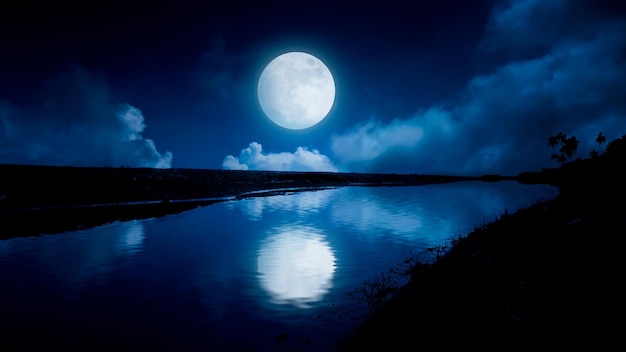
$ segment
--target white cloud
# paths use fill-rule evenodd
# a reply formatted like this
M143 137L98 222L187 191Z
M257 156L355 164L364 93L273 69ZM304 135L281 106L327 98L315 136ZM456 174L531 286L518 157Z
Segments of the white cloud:
M393 154L413 151L417 148L430 148L428 144L430 140L440 143L451 138L453 132L452 127L451 113L439 107L435 107L405 119L396 118L388 124L371 121L365 124L359 125L344 134L336 134L331 137L331 149L339 161L349 169L354 169L358 171L367 171L366 165L378 159L382 159Z
M130 150L133 158L129 161L140 167L170 168L173 157L172 153L168 151L161 155L157 150L153 140L149 139L143 139L141 134L145 128L144 118L140 110L128 104L123 104L117 110L116 115L122 124L122 128L119 132L122 143L117 148L123 146L124 151L119 153Z
M342 136L333 136L331 143L332 149L335 155L345 162L349 162L376 159L390 150L398 148L413 148L422 139L424 132L422 128L411 121L397 119L386 125L382 125L378 122L370 121L362 125L357 126L351 131Z
M141 139L140 133L145 129L144 118L140 110L128 104L124 104L118 111L116 115L122 124L124 129L123 131L122 140L131 141Z
M248 170L248 166L245 164L241 164L238 159L231 155L228 155L224 160L222 166L224 169L235 170Z
M11 163L86 166L118 166L170 168L173 156L171 152L159 153L153 140L143 138L142 134L146 127L141 110L129 104L115 104L110 99L108 89L103 81L81 69L57 76L43 92L46 98L42 107L22 108L7 101L0 101L0 163Z
M331 160L327 156L320 154L318 150L314 149L310 150L304 147L298 147L294 153L285 152L277 153L265 153L262 149L262 145L256 142L251 142L247 148L243 149L238 157L231 155L226 156L222 164L222 168L234 170L260 170L283 171L305 171L334 172L338 171Z

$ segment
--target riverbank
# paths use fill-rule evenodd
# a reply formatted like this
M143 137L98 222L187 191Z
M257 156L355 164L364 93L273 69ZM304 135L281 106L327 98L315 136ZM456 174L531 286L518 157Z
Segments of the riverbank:
M621 237L626 225L626 209L622 207L580 207L560 197L511 214L505 214L496 221L477 229L457 242L448 253L422 272L416 273L411 283L385 307L375 312L341 347L338 351L352 351L363 350L368 346L384 346L386 350L404 350L426 346L449 347L462 345L466 347L507 347L550 343L556 345L574 345L578 343L593 343L595 347L620 343L623 328L624 292L622 280L626 273L622 258Z
M601 158L582 160L529 176L557 180L561 192L555 199L537 204L512 214L503 214L498 220L478 228L456 241L448 252L432 264L414 271L412 281L384 306L373 313L337 351L360 351L376 345L381 350L416 350L427 347L446 348L454 347L500 349L546 347L569 347L588 346L600 351L622 343L625 290L622 281L626 274L621 243L626 225L626 188L624 184L626 173L621 167L626 153L626 140L622 138Z
M3 181L0 185L0 239L22 236L57 233L95 226L119 220L140 219L174 214L223 201L290 193L334 187L353 186L410 186L473 180L478 181L497 181L513 178L494 175L479 177L448 176L444 175L335 173L219 170L199 169L169 169L41 166L21 165L0 165L0 171Z
M316 172L252 171L199 169L175 169L88 167L13 165L0 164L0 171L3 181L0 185L0 209L36 208L113 203L186 200L226 197L232 197L249 192L290 188L333 187L354 185L385 186L408 186L482 179L479 177L411 174L379 174ZM494 180L507 179L496 175Z

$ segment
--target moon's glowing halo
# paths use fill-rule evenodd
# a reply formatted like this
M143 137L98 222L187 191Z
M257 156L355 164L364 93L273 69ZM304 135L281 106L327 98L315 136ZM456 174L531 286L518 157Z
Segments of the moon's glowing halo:
M257 92L260 105L265 114L276 124L287 129L297 130L309 128L317 124L327 116L335 101L335 84L332 74L326 65L315 56L302 52L288 52L273 59L264 69L259 79Z

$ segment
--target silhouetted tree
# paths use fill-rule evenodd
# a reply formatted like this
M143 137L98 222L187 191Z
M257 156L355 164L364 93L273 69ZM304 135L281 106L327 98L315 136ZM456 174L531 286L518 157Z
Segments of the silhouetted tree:
M590 151L590 155L593 159L593 157L597 157L602 154L602 152L603 146L606 141L606 136L604 136L602 132L599 132L598 136L596 137L595 142L599 145L597 150L595 149Z
M550 136L548 139L548 146L552 148L553 148L558 145L564 143L566 139L566 135L562 132L559 132L558 134L554 136Z
M573 158L577 150L579 144L579 140L574 136L571 137L566 139L565 140L562 144L560 149L560 153L565 155L569 159Z
M565 156L557 154L558 153L552 153L551 158L552 160L556 160L558 162L562 164L563 164L568 160L565 157Z
M606 136L604 136L602 132L599 132L599 133L595 141L600 145L603 145L606 141Z
M548 137L548 146L554 149L556 146L560 145L559 152L551 154L551 159L563 164L569 160L571 160L575 157L579 144L579 140L574 136L567 138L567 134L560 132L556 135Z

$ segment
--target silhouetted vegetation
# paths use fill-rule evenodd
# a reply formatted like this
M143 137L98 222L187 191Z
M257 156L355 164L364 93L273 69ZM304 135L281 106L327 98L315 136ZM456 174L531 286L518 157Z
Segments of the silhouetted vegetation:
M558 153L551 153L551 159L555 160L563 165L567 162L570 162L576 159L578 146L579 146L579 141L574 135L568 138L566 134L562 132L560 132L555 135L548 138L547 145L554 150L559 146ZM597 149L592 149L590 152L590 157L599 157L603 152L603 147L606 141L606 136L600 131L595 140L598 145Z
M599 133L595 140L598 145L598 149L594 149L590 151L590 157L597 157L604 152L603 151L602 149L606 140L606 136L604 136L602 132L599 132Z
M579 144L579 140L575 136L567 137L563 132L559 132L559 133L555 135L548 138L548 146L554 149L559 146L558 153L551 154L551 159L555 160L562 164L572 160L576 155Z

